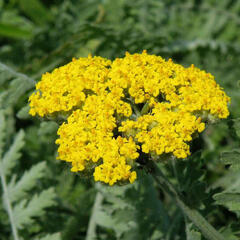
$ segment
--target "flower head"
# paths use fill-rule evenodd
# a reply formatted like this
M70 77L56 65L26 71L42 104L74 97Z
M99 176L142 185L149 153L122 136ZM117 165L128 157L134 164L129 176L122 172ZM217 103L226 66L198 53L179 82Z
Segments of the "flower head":
M73 172L85 172L93 174L95 181L101 181L110 185L128 181L132 183L137 178L135 170L141 153L147 154L150 159L157 159L166 153L179 158L186 158L190 153L189 143L193 139L193 135L204 131L207 117L218 119L227 117L229 113L227 105L231 100L215 81L212 75L193 66L186 68L178 64L173 63L171 59L167 61L158 56L148 54L145 50L142 54L132 54L126 53L125 57L116 59L112 62L100 57L81 58L55 70L51 73L46 73L36 87L37 91L30 97L30 115L47 116L62 113L68 113L69 117L60 127L58 131L59 139L55 142L59 144L58 153L58 158L71 163Z

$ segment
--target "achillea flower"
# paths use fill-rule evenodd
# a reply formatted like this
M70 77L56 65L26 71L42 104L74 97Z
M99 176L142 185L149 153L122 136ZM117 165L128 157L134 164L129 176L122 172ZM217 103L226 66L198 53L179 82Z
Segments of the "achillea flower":
M30 108L31 106L30 114L33 116L38 115L42 117L55 113L63 112L67 112L77 108L81 107L87 96L89 92L94 94L98 94L105 89L105 82L107 78L111 61L100 57L92 57L90 54L88 58L73 59L71 63L56 69L51 73L47 73L43 74L41 81L37 83L36 88L37 91L31 95L30 99Z
M69 115L67 122L62 124L58 131L59 139L55 142L59 144L58 153L58 158L71 163L73 172L84 172L88 174L93 174L95 181L101 181L110 185L117 183L134 182L137 176L134 170L138 165L138 159L142 153L149 154L149 159L156 160L167 154L173 155L177 158L185 158L190 155L189 143L195 134L204 131L206 120L226 118L229 114L227 105L231 100L215 81L213 76L193 66L186 68L180 65L173 63L171 59L167 61L158 56L148 54L145 50L142 54L126 54L125 58L118 58L112 61L98 57L81 58L55 70L51 73L46 73L36 87L37 91L29 98L31 110L30 115L49 116L56 116L64 113Z

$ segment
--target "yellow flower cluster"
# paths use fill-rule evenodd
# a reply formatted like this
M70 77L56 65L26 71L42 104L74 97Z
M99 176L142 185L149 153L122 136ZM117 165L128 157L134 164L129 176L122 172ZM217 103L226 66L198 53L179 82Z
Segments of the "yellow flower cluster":
M87 98L83 107L73 112L68 119L68 123L63 123L58 132L60 138L55 142L60 145L58 150L59 158L72 163L72 171L76 172L84 170L88 172L94 171L94 177L96 181L102 181L111 185L118 181L124 181L128 180L132 183L136 178L136 171L131 172L131 167L130 163L140 155L137 152L138 147L132 137L126 138L119 136L115 139L113 131L117 126L117 121L113 116L115 112L127 117L131 116L131 108L126 104L120 100L120 96L118 97L114 94L105 92L102 96L92 95Z
M86 99L86 95L90 92L95 94L99 94L104 90L105 86L105 82L107 78L111 61L100 57L94 57L90 56L87 58L74 59L71 63L56 69L51 73L47 73L43 75L41 81L37 83L36 88L36 92L30 96L30 108L31 106L30 114L33 116L38 115L42 117L57 112L65 112L70 111L74 108L82 107L81 106Z
M58 131L59 139L55 142L59 144L58 153L58 158L71 163L73 172L82 172L93 174L95 181L101 181L110 185L128 181L132 183L137 177L134 168L136 168L138 159L142 153L148 154L150 159L155 159L165 154L171 154L178 158L185 158L190 154L189 143L195 134L204 131L206 118L226 118L229 114L227 106L230 99L215 81L213 76L193 66L186 68L180 65L173 63L171 59L167 61L158 56L148 54L145 50L142 54L126 54L125 58L118 58L113 61L98 57L81 58L55 70L51 73L46 73L36 87L37 91L30 96L30 115L53 116L64 113L69 116L66 123L62 124Z

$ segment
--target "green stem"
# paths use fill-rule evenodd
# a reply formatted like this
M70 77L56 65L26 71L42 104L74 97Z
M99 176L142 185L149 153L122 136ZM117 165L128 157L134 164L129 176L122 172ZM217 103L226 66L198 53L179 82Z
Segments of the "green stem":
M6 209L9 217L12 231L14 239L15 240L19 240L17 229L14 220L13 216L12 207L9 198L7 186L3 169L1 162L0 163L0 174L2 186L3 187L4 199L6 205Z
M175 189L174 187L163 174L156 164L152 161L149 161L149 164L148 169L151 171L152 175L162 190L166 192L174 199L178 206L182 211L195 225L202 233L207 239L212 240L224 240L223 236L195 209L189 207L184 201L180 195Z
M95 222L96 215L102 203L103 199L103 195L99 192L97 192L94 204L92 211L92 212L88 226L86 237L86 240L92 240L96 239L96 220Z

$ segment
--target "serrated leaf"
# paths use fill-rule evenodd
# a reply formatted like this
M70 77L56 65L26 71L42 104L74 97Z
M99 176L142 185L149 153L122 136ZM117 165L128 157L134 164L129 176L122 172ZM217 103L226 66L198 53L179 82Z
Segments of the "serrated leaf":
M6 81L10 80L12 78L18 78L26 80L29 84L35 84L35 81L24 74L16 72L15 70L8 66L2 63L0 63L0 83L2 84Z
M133 185L128 185L121 187L116 186L112 188L99 186L99 190L104 193L105 199L109 204L105 206L103 206L96 216L96 222L101 226L111 229L113 229L116 235L120 239L132 239L128 236L134 236L134 240L139 238L148 239L153 233L157 226L159 231L163 232L167 232L170 223L169 218L160 200L159 199L151 177L144 175ZM152 226L145 229L146 225Z
M118 237L119 237L125 232L129 231L134 228L133 227L131 223L131 221L129 221L129 217L132 215L133 211L128 211L128 215L127 216L125 211L121 213L122 212L118 211L113 215L107 213L103 208L96 213L95 218L96 223L101 226L109 229L113 229ZM125 216L125 219L121 218L121 217Z
M212 188L222 187L223 188L228 192L234 192L239 190L240 188L240 171L228 171L228 172L216 181L215 182L212 186Z
M56 203L54 199L56 196L54 191L52 187L48 189L43 191L39 194L34 195L32 199L27 203L27 200L23 200L14 207L13 212L15 223L18 229L22 229L25 225L28 225L32 223L34 217L38 217L44 214L44 209L52 206L56 204Z
M4 99L4 103L3 107L6 107L15 104L18 100L27 90L31 89L34 85L34 83L33 82L29 82L29 80L25 78L18 77L11 81L11 82L8 89L5 91L7 91L7 95Z
M219 193L214 195L213 197L216 201L217 204L224 205L229 208L230 211L240 211L240 193L229 193L225 192L223 193Z
M24 131L22 130L20 130L18 134L15 136L14 141L10 148L9 149L4 155L2 161L2 165L4 173L7 176L10 172L12 168L16 165L17 161L20 157L21 155L19 151L21 150L24 144Z
M30 89L35 85L35 81L27 76L23 74L17 72L4 64L0 63L0 80L1 84L3 84L11 80L10 84L9 84L7 89L0 94L0 106L3 108L9 107L9 106L14 104L18 101L19 97L23 95L26 91Z
M15 179L11 180L11 182L8 186L8 195L11 202L11 203L16 202L22 198L26 195L27 191L31 190L36 184L37 179L39 179L43 176L45 172L46 164L45 162L40 162L32 167L29 171L25 171L24 175L20 178L16 184L14 180Z
M23 199L22 198L27 196L27 191L31 190L35 186L37 179L43 176L45 168L45 164L46 163L42 162L33 166L28 172L27 170L19 180L18 176L11 171L15 165L20 156L19 152L24 144L24 133L21 129L16 135L12 144L1 160L0 165L1 182L3 187L3 198L4 202L11 226L15 235L18 236L18 229L22 228L26 225L33 223L35 217L39 217L44 214L44 209L51 206L55 204L54 197L55 199L55 194L52 188L44 191L39 194L34 195L32 199L28 201L27 198ZM6 130L4 115L8 110L4 110L4 114L2 110L0 113L0 145L2 145L4 138L4 134ZM10 175L11 172L11 180L8 185L6 179L6 174ZM7 133L8 135L13 134L8 131ZM1 148L0 150L3 151L3 146L0 146ZM13 206L16 201L18 203L14 206Z
M234 150L226 152L223 152L221 158L221 160L224 164L229 165L230 165L230 169L237 170L239 170L240 168L240 151L237 149Z
M102 208L101 210L99 210L96 214L95 220L98 225L108 228L112 226L112 217L106 213Z

